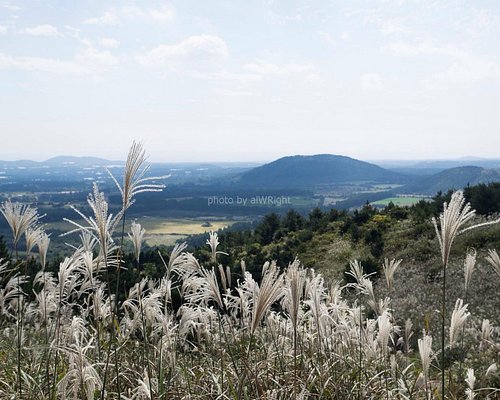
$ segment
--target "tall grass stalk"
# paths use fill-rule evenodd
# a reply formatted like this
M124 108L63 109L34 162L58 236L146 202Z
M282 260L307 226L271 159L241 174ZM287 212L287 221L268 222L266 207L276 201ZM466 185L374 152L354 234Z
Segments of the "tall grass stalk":
M475 215L475 210L472 209L469 203L466 204L463 192L458 191L453 193L449 204L445 202L443 207L443 211L439 216L439 225L435 218L432 220L441 250L442 270L443 278L442 282L441 315L441 394L444 399L446 397L445 386L445 332L446 310L446 278L452 244L453 244L457 236L469 230L499 222L498 220L473 225L466 227L467 223L471 221Z

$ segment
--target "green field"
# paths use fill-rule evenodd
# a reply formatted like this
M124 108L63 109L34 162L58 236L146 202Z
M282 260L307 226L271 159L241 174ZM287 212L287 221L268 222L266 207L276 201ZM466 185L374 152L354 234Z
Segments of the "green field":
M390 197L370 203L373 205L380 206L387 206L391 201L394 205L401 206L410 206L417 203L421 200L425 200L427 198L422 197L412 196L403 196L399 197Z

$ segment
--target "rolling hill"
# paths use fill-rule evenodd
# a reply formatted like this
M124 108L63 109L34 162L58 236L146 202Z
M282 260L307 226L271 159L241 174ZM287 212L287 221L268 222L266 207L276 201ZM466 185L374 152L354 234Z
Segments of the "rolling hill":
M327 154L319 154L321 155L303 156L299 155L284 157L241 174L237 177L237 182L240 186L259 188L301 188L332 184L343 184L357 182L392 183L405 182L406 176L390 171L373 164L344 156Z
M398 189L397 191L401 193L413 193L418 194L433 195L440 191L445 192L451 189L461 189L468 185L476 185L481 183L500 182L500 170L496 169L490 169L474 166L465 166L447 169L436 174L422 178L415 182Z

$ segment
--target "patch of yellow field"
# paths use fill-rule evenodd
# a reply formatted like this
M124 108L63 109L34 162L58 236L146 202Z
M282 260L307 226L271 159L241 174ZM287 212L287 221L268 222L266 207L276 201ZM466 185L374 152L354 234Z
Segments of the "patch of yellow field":
M146 230L146 234L171 234L184 235L199 234L228 227L234 223L233 221L210 221L211 226L208 227L203 225L205 221L201 220L188 220L190 219L180 220L162 219L156 218L152 219L146 218L148 219L138 219L137 222L141 224Z

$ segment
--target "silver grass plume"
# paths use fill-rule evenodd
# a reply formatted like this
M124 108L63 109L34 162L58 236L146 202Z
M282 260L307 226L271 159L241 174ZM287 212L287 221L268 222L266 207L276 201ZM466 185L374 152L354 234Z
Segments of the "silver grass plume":
M33 249L38 242L42 234L44 233L42 228L40 227L30 227L25 230L26 251L26 256L28 259Z
M270 308L272 304L279 300L283 294L283 276L280 274L275 262L270 263L266 262L263 267L261 285L254 284L252 315L251 332L253 333L259 325L263 318Z
M25 275L18 275L16 274L9 279L6 284L5 283L1 289L0 287L0 315L14 316L19 310L19 297L20 293L23 294L21 286L25 284L28 280Z
M467 251L466 257L464 263L464 273L465 283L464 285L465 289L465 293L467 293L476 265L476 257L477 253L474 249Z
M492 266L499 277L500 277L500 258L496 250L488 250L488 257L486 257L487 262Z
M388 346L389 340L393 326L391 320L392 318L390 312L386 310L378 317L377 321L379 330L378 335L378 340L382 349L384 356L387 357L388 353Z
M103 192L100 192L96 183L93 186L93 191L88 197L87 201L93 213L93 216L87 216L74 207L71 207L84 221L88 225L85 226L66 218L63 219L77 228L63 234L62 236L65 236L75 232L87 232L93 235L98 241L100 245L102 254L107 256L110 245L113 243L112 234L121 217L121 212L116 217L111 214L108 215L108 205Z
M467 371L467 373L465 381L466 382L468 387L466 388L465 392L467 400L472 400L476 397L476 393L474 393L474 389L476 378L474 374L474 370L470 367Z
M451 317L450 330L450 348L454 347L457 341L460 332L470 314L467 310L468 305L463 305L463 299L457 299L454 310Z
M114 182L120 192L122 199L122 214L134 203L134 196L140 193L147 192L159 192L166 186L162 184L153 184L147 182L166 178L169 176L153 177L144 177L150 168L150 164L145 164L146 160L145 150L142 144L134 141L129 151L126 162L124 172L122 186L108 169L106 170Z
M219 263L218 268L220 277L223 288L226 293L229 287L231 287L231 272L229 266L226 267L226 269L220 264Z
M18 203L13 203L10 199L0 204L0 212L2 213L11 229L13 237L14 246L17 246L19 240L29 227L33 227L41 217L38 214L37 210L29 205L25 205Z
M91 364L87 357L87 353L94 348L91 338L86 344L81 343L80 334L76 332L75 341L68 346L64 346L60 347L61 352L66 355L68 366L66 373L57 385L57 390L61 399L74 399L81 398L80 395L84 393L85 399L90 400L94 399L96 390L102 390L102 382L99 374L95 367L95 364Z
M217 251L217 248L220 243L218 239L218 236L217 232L211 231L209 233L209 239L207 239L206 243L210 246L211 252L211 261L215 263L217 259L217 255L220 254L229 255L226 253L221 251Z
M487 369L485 375L488 376L488 375L496 373L498 368L496 363L492 363Z
M149 377L148 372L146 367L143 373L143 377L137 379L138 386L133 390L134 394L132 398L134 400L148 400L152 399L152 393L156 393L158 389L157 380L152 377Z
M170 254L168 264L165 260L161 253L162 252L158 252L160 258L166 270L165 279L170 282L169 286L170 288L172 283L170 279L171 272L175 269L180 269L185 259L182 257L183 251L187 248L187 244L184 242L182 243L176 243Z
M285 274L285 292L283 300L283 306L288 313L295 330L297 328L300 314L300 304L304 294L304 289L306 285L306 271L301 267L298 259L296 258L292 264L290 264Z
M465 204L465 199L462 191L456 191L453 194L449 203L444 203L443 210L439 217L439 227L435 218L432 219L440 246L443 265L447 267L452 244L457 236L464 232L480 227L497 223L500 219L483 223L473 225L468 227L464 227L475 215L475 210L472 209L469 203Z
M402 262L402 260L401 259L397 260L393 259L389 261L390 260L386 258L384 259L383 268L384 274L385 276L388 289L390 290L393 288L394 274Z
M40 259L40 263L42 267L42 270L45 270L48 249L50 244L50 239L49 235L44 232L42 232L38 237L36 242L36 246L37 246Z
M207 304L209 300L215 301L221 310L224 308L223 301L220 292L220 290L214 269L207 270L202 266L199 272L201 276L197 276L193 275L187 278L183 284L183 291L186 301L193 303L198 303Z
M361 284L362 283L362 279L366 277L364 273L363 268L361 264L358 260L353 260L349 261L350 269L347 273L349 275L353 277L357 283L357 284Z
M480 349L482 349L488 346L492 343L491 340L493 333L493 327L488 319L483 319L482 322L481 330L481 334Z
M134 248L134 252L137 263L139 263L140 257L141 249L144 239L145 229L141 227L142 226L134 221L133 221L131 225L131 233L128 233L128 236L132 243Z
M404 334L404 347L405 353L409 353L411 350L410 344L410 340L413 335L413 329L412 331L413 325L412 320L408 318L405 323Z
M418 339L418 345L421 363L422 365L422 372L424 379L424 383L426 390L427 388L428 376L430 365L432 361L434 354L432 348L432 337L429 335L427 335L424 330L423 337L420 339Z

